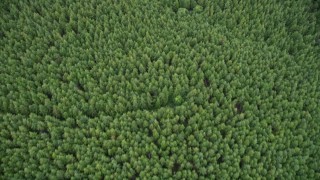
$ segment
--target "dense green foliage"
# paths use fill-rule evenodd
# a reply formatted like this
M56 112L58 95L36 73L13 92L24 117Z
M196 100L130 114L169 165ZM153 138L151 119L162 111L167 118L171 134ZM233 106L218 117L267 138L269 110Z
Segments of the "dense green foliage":
M166 179L170 178L201 179L207 178L228 179L271 179L275 178L288 179L320 179L320 83L319 79L320 59L320 1L306 0L278 0L262 1L246 0L242 1L234 0L211 1L207 0L129 0L78 1L74 0L45 0L31 1L5 0L0 2L0 158L0 179L83 178L128 179Z

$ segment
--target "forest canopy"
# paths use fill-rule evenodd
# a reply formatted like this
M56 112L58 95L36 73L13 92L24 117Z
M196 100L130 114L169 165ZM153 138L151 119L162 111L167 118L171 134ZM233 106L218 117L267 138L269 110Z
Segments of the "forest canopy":
M320 2L315 0L283 0L255 1L222 0L218 1L200 0L101 0L78 1L74 0L43 0L33 1L5 0L0 3L0 179L239 179L320 179L320 6Z

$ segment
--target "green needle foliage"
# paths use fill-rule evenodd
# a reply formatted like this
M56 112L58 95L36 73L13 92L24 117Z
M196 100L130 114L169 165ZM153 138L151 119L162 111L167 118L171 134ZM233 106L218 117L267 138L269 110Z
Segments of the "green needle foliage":
M101 0L78 1L74 0L35 1L5 0L0 3L0 179L239 179L320 179L320 3L314 0L271 0L265 1L243 0L172 0Z

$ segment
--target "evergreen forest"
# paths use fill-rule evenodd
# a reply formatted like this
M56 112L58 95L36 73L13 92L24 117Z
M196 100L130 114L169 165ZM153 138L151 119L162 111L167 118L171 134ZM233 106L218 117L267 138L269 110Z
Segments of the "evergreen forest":
M108 0L1 0L0 5L0 179L155 179L320 179L320 1L314 0Z

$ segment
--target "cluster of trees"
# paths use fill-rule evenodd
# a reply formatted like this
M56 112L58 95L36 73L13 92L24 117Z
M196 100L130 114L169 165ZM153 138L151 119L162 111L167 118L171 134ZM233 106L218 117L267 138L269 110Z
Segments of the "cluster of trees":
M289 179L295 177L310 179L320 179L320 108L319 53L320 21L319 2L309 0L289 1L266 1L262 2L233 0L213 1L202 0L150 1L137 1L93 0L80 2L73 0L11 2L1 5L0 32L0 179L83 178L128 179L159 179L176 178L195 179L278 178Z

